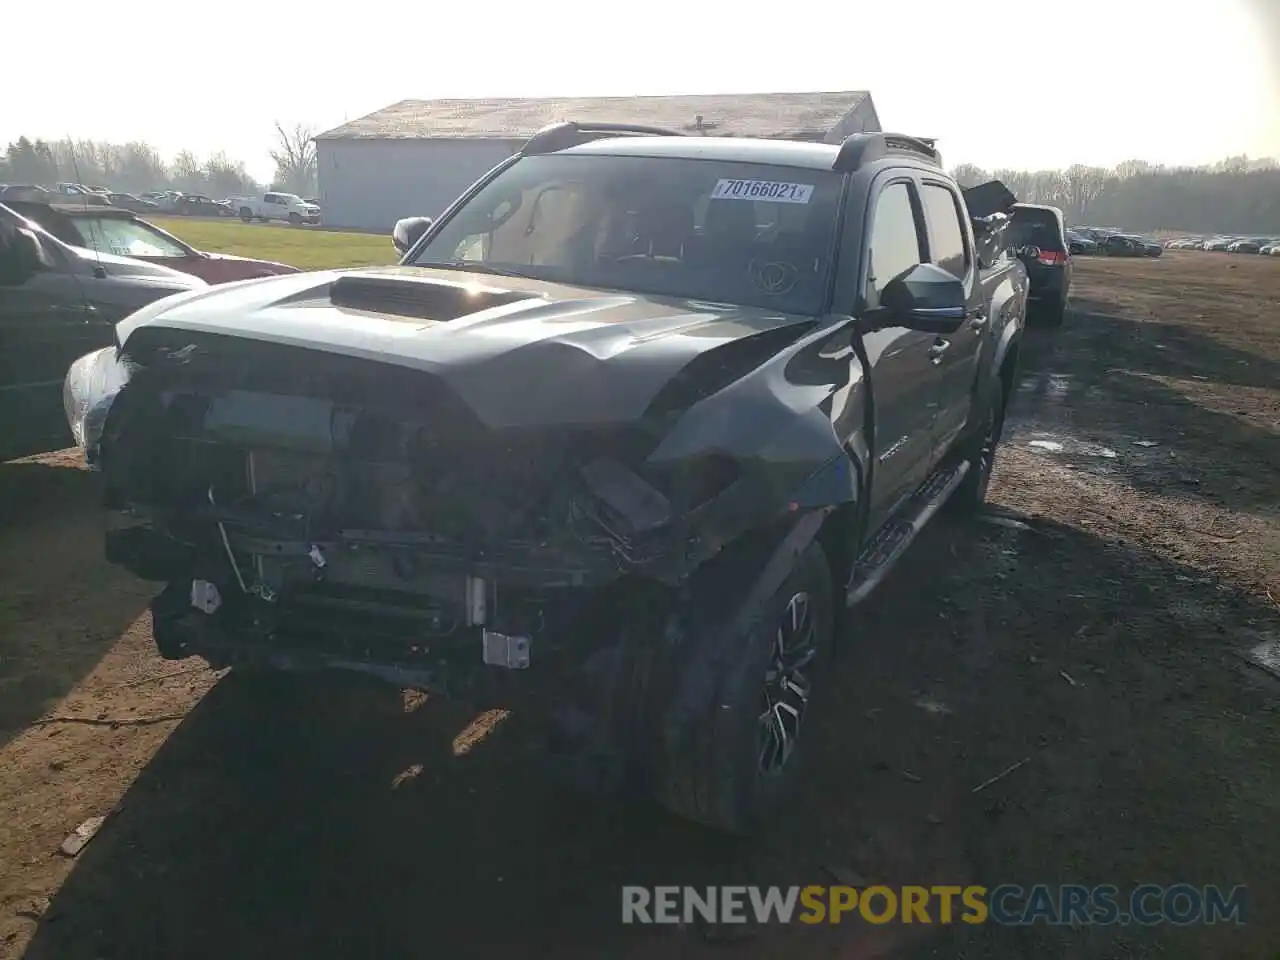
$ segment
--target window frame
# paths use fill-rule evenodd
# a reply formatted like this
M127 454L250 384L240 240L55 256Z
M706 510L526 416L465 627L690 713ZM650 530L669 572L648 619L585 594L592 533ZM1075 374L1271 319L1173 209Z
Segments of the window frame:
M960 195L954 186L934 178L921 177L919 185L920 189L920 209L923 216L927 239L929 263L944 269L934 258L934 239L924 199L925 188L934 188L942 190L950 196L953 213L959 226L964 259L964 273L958 277L968 288L973 279L976 266L976 259L970 225L967 217L962 215L963 208Z
M862 262L858 280L858 312L880 309L879 294L872 289L871 258L876 220L882 198L889 188L903 184L907 189L916 234L918 263L928 263L927 227L919 195L919 179L913 170L906 168L898 168L885 171L873 184L867 205L866 222L863 232Z

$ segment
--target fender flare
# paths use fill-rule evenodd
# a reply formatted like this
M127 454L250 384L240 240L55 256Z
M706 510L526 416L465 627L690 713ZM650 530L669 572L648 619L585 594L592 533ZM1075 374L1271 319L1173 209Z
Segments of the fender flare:
M991 369L997 378L1010 351L1020 344L1021 338L1021 331L1016 324L1008 324L1003 332L1000 340L996 346Z
M710 612L695 606L684 640L690 648L671 651L678 664L664 702L657 705L660 712L660 737L667 757L684 756L716 693L724 662L740 653L734 639L743 635L763 607L788 577L796 558L814 540L834 505L805 512L780 535L752 545L703 567L703 580L691 589L705 596L739 596L743 599L728 611ZM734 584L742 584L746 577L746 591L722 592ZM708 623L703 617L715 617Z

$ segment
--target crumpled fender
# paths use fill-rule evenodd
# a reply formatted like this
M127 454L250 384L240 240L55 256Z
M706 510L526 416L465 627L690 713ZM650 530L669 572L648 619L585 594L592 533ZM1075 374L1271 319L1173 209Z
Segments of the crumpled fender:
M667 694L658 704L663 770L657 782L669 785L673 776L679 777L682 764L696 761L699 752L690 749L695 738L707 730L706 713L714 708L718 682L727 659L741 655L737 641L749 630L753 621L790 574L796 558L813 541L833 507L803 512L780 537L762 538L706 566L692 588L691 617L680 647L671 653L680 661ZM722 603L697 603L697 596L712 598L742 597L740 601L726 608Z
M848 328L828 326L796 342L766 363L686 410L647 460L659 467L711 453L729 456L741 465L742 479L700 513L695 523L720 541L750 530L749 517L774 519L790 510L838 505L858 499L860 475L856 448L866 448L862 435L866 409L865 383L861 359L847 347ZM846 446L850 432L856 440Z
M998 373L1014 344L1018 342L1021 332L1017 324L1011 322L1005 324L1000 333L999 339L995 347L991 368L993 375L998 377Z

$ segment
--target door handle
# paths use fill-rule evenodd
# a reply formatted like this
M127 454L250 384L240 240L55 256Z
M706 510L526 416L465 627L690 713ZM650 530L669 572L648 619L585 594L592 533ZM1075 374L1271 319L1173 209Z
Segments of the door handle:
M940 363L944 354L951 344L950 341L940 338L928 349L928 354L934 364Z
M970 317L969 323L969 327L974 330L981 330L986 324L988 319L986 315L982 313L978 313Z

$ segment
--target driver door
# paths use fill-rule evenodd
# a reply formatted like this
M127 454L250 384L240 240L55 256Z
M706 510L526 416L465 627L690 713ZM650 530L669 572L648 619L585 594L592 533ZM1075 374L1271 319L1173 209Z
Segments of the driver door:
M933 434L941 394L942 372L934 360L935 335L912 330L890 322L862 335L868 366L874 413L869 514L870 530L876 530L926 479L933 465ZM871 227L868 236L869 261L864 300L870 310L879 306L881 292L889 281L927 260L926 233L917 184L913 178L892 172L873 190Z

